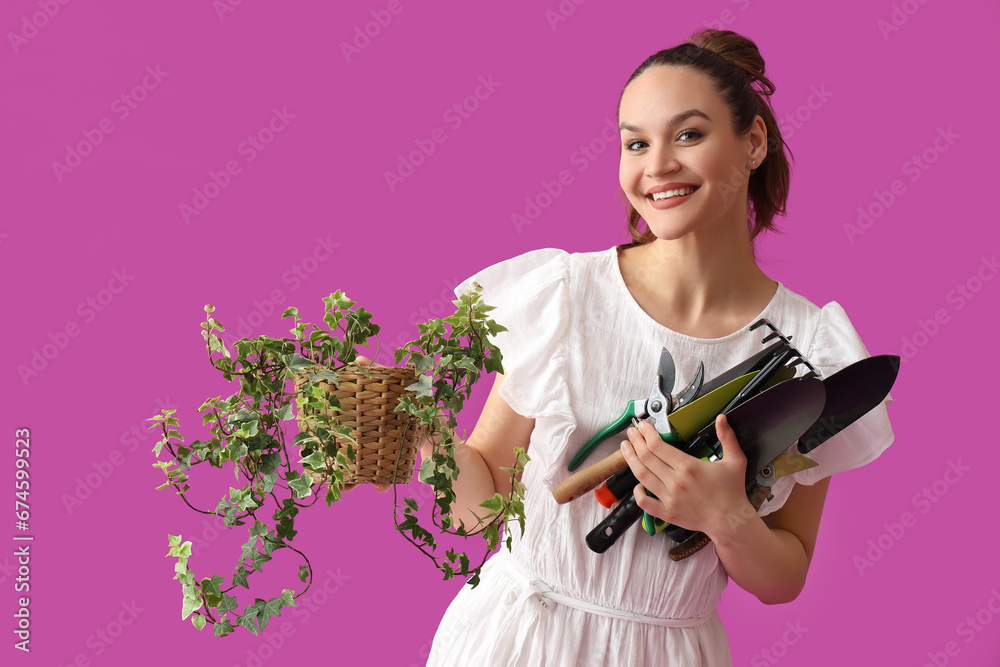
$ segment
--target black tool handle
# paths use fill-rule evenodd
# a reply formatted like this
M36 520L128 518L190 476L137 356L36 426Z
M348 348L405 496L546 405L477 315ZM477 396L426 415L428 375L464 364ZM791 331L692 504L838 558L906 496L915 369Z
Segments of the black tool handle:
M695 532L672 524L663 529L664 531L671 540L680 543L685 541L691 536L695 534Z
M643 511L637 504L632 493L620 503L603 522L593 529L587 536L586 541L589 548L596 553L603 553L615 543L620 536L643 516Z
M631 468L625 468L608 478L606 482L608 489L613 496L618 499L622 499L629 493L633 491L638 482Z

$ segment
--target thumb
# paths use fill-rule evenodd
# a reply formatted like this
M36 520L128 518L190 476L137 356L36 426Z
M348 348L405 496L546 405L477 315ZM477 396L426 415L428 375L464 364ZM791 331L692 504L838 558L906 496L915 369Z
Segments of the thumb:
M716 432L722 446L723 458L732 461L741 461L745 463L746 459L735 433L724 414L719 414L716 419Z

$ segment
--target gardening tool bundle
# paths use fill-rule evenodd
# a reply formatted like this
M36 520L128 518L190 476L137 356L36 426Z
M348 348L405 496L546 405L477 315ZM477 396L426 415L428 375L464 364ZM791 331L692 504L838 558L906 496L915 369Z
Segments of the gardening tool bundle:
M642 419L652 423L664 442L705 461L716 461L722 457L722 447L715 430L716 415L725 414L747 459L745 486L748 498L756 511L771 496L770 490L777 478L818 465L807 454L880 404L888 394L896 378L900 360L893 354L865 358L822 380L812 365L771 322L762 318L750 326L751 332L763 326L771 331L761 341L767 348L708 382L704 382L704 363L700 364L693 380L676 395L672 394L675 375L674 363L666 347L662 350L655 380L647 398L629 401L621 415L582 447L568 466L574 472L600 442ZM558 503L570 502L593 489L600 504L613 509L607 518L590 532L585 541L594 552L602 553L612 546L625 531L639 521L650 536L662 532L679 544L669 551L673 561L693 555L710 541L707 535L667 523L644 512L635 502L633 491L638 482L620 451L572 475L552 491ZM782 453L798 439L797 453ZM803 376L794 377L800 364L808 370Z

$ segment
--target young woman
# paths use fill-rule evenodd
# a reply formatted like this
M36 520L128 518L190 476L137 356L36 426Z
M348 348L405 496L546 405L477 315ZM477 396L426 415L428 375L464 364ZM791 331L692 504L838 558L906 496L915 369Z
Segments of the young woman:
M524 469L526 527L507 526L514 536L512 553L502 549L485 565L480 586L464 588L449 607L435 636L428 665L672 665L717 667L731 664L729 646L715 607L729 578L767 604L793 601L805 584L830 475L871 462L894 440L884 404L810 454L819 466L778 479L771 498L755 513L743 489L746 460L723 416L717 422L725 456L710 464L664 444L648 422L600 445L588 461L596 461L620 447L640 483L634 490L639 506L656 517L709 535L711 544L685 560L674 562L666 554L675 544L662 533L652 537L634 526L605 554L590 552L584 537L610 513L590 495L560 506L551 490L569 475L567 464L585 442L620 414L628 400L647 397L663 346L673 355L677 388L688 384L701 361L708 380L762 350L762 332L747 327L763 316L776 325L823 377L869 354L841 306L833 301L820 308L763 273L756 263L753 242L784 210L789 184L789 164L768 97L775 89L764 73L764 62L753 42L733 32L707 30L644 61L628 80L618 106L621 140L620 186L628 203L631 243L602 251L572 254L556 249L538 249L489 267L467 280L481 283L496 320L509 329L497 338L506 373L498 375L473 434L459 448L456 517L474 526L471 510L496 492L510 494L510 481L500 468L514 465L514 447L525 447L531 460Z

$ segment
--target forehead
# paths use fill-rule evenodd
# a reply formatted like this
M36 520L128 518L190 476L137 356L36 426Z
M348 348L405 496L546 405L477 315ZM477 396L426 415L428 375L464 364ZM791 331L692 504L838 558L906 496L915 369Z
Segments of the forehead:
M626 87L621 100L620 121L647 127L657 119L669 118L680 112L694 108L702 110L715 122L720 122L729 118L728 109L708 76L696 70L687 67L665 66L654 66L643 72Z

